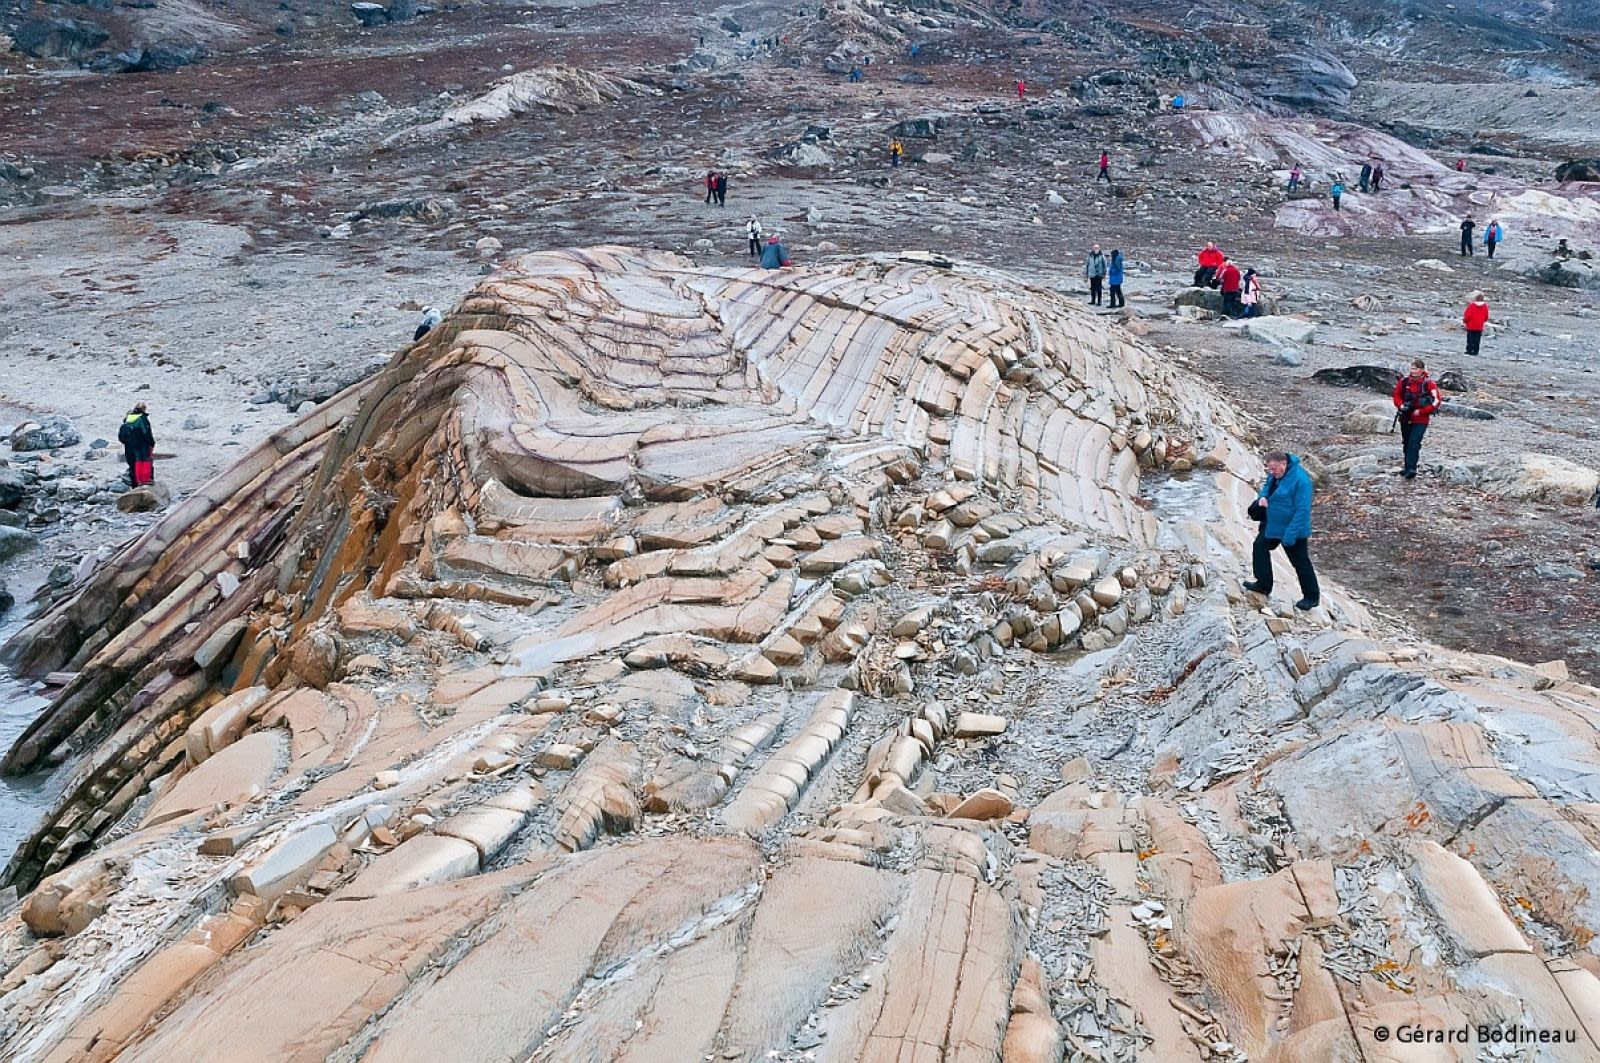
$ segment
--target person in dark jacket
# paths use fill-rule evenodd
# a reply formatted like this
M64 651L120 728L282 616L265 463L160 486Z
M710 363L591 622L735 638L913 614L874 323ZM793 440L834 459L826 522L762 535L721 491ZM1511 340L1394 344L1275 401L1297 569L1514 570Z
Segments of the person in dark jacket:
M137 487L153 480L152 464L154 444L153 431L145 402L136 403L126 416L118 431L118 439L124 448L130 486Z
M1275 450L1266 456L1265 464L1268 475L1250 511L1260 522L1253 548L1252 564L1254 579L1243 584L1245 591L1270 596L1273 584L1271 550L1281 547L1296 572L1302 596L1296 603L1296 609L1311 610L1320 605L1320 587L1309 556L1309 539L1312 532L1311 515L1314 491L1312 480L1295 455Z
M1365 193L1369 191L1373 169L1370 163L1363 163L1360 173L1358 187L1361 192Z
M770 237L762 253L761 266L767 269L776 269L789 266L790 262L787 250L781 242L781 232L774 232Z
M1384 177L1385 173L1384 167L1381 161L1374 163L1371 175L1371 190L1375 193L1381 191L1381 183Z
M1107 279L1109 290L1109 308L1120 308L1126 305L1122 289L1125 275L1125 262L1123 253L1115 248L1111 254L1108 266Z
M1415 479L1422 440L1431 416L1441 405L1441 395L1436 382L1428 375L1424 361L1418 359L1413 361L1409 374L1396 382L1392 397L1402 438L1403 456L1403 476L1407 479Z
M1461 240L1461 256L1470 256L1474 255L1473 240L1473 233L1476 223L1472 216L1468 215L1460 224Z
M727 193L728 183L728 175L724 172L718 172L715 179L714 186L715 196L717 205L724 206Z
M1103 283L1109 269L1109 262L1098 244L1094 244L1086 260L1084 274L1089 282L1090 293L1089 300L1090 305L1101 305L1103 297Z

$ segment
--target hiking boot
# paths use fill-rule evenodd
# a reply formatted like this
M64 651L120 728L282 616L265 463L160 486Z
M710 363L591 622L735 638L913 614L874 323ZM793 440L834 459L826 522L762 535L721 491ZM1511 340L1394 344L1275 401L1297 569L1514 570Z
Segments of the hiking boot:
M1310 611L1318 608L1320 604L1318 600L1302 599L1295 603L1295 609L1303 611Z
M1403 478L1410 480L1415 479L1417 474L1415 470L1404 470L1402 473Z
M1264 596L1270 595L1270 587L1265 587L1258 583L1253 581L1246 581L1241 585L1246 592L1260 594Z

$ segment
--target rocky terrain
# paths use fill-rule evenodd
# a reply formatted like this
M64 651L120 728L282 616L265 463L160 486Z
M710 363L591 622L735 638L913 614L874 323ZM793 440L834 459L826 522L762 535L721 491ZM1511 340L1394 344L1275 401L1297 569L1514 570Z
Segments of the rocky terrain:
M12 770L76 748L74 779L6 872L29 896L4 926L6 1053L16 1059L154 1059L226 1042L228 1058L903 1058L1394 1059L1389 1029L1483 1024L1511 1031L1527 1059L1600 1059L1600 944L1594 940L1596 693L1559 672L1417 643L1330 587L1323 609L1293 618L1236 589L1256 462L1225 400L1145 346L1042 289L921 255L785 273L696 267L677 255L599 249L525 256L480 286L427 338L382 372L301 417L188 499L11 644L19 665L74 674L6 760Z
M9 1059L278 1058L1600 1059L1595 688L1600 675L1600 456L1592 343L1600 233L1595 14L1589 5L1416 1L1370 13L1295 0L1219 4L649 5L34 3L0 5L0 329L0 641L0 861L0 1053ZM1261 450L1292 448L1315 474L1324 609L1294 615L1287 570L1271 603L1241 592ZM1420 356L1447 390L1416 481L1401 481L1387 383ZM1239 324L1188 279L1207 239L1261 272L1272 316ZM158 484L127 492L115 428L136 399L153 410ZM1084 307L1081 258L1092 241L1128 254L1127 311ZM1551 1043L1396 1045L1404 1025L1564 1031ZM794 270L750 270L744 221L782 230ZM1481 357L1462 354L1461 303L1482 289L1494 310ZM1507 229L1494 261L1455 253L1464 214ZM1332 211L1325 187L1376 158L1389 181ZM709 168L732 174L727 208L701 200ZM406 342L427 305L453 311L421 344ZM1312 190L1283 188L1297 162Z

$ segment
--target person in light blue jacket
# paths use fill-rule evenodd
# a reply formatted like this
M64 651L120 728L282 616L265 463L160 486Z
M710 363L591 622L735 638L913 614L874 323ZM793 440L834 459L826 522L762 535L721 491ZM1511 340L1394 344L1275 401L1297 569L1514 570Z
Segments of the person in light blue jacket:
M1488 258L1493 259L1496 247L1503 237L1503 231L1497 220L1493 220L1484 228L1483 239Z
M1270 596L1273 584L1271 551L1280 546L1296 572L1302 596L1295 604L1299 610L1316 609L1320 603L1320 589L1309 555L1309 539L1312 533L1311 514L1314 490L1310 476L1295 455L1276 450L1266 455L1265 464L1268 475L1249 514L1261 523L1253 547L1252 564L1254 579L1243 584L1245 591Z

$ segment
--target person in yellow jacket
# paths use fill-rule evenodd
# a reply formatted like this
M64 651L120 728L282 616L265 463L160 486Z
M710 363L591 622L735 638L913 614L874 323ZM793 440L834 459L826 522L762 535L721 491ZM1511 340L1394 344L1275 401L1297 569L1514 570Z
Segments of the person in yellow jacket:
M889 148L889 151L892 167L897 168L900 164L904 151L901 141L897 138L892 138Z

